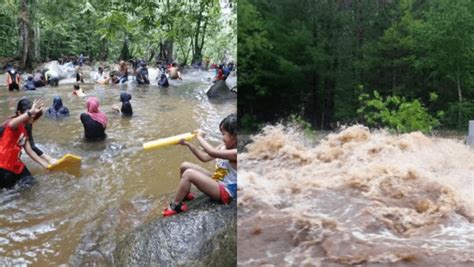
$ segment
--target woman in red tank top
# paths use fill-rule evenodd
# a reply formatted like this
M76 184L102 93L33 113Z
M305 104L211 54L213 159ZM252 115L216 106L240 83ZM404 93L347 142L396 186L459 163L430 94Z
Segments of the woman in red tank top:
M0 188L10 188L19 183L20 185L29 183L33 181L30 173L20 158L22 149L24 148L26 152L32 159L45 168L47 168L48 164L45 160L37 155L33 150L28 140L28 135L25 128L26 124L38 114L42 109L44 105L43 100L35 100L32 105L29 100L22 99L18 104L16 114L12 117L6 120L0 127Z

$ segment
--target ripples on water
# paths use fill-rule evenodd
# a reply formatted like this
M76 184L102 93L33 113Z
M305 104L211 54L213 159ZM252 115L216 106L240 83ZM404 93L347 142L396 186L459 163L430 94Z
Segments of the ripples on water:
M420 133L393 135L383 132L370 132L364 127L354 126L328 136L317 146L308 147L305 138L294 129L274 126L265 129L248 148L248 152L239 155L238 244L238 260L240 265L281 264L335 266L350 264L360 264L364 266L386 266L389 262L395 266L472 266L474 262L474 152L459 141L425 136Z
M191 131L200 128L207 132L211 141L216 144L222 140L218 125L223 118L236 110L236 101L210 102L204 92L208 85L204 82L211 73L190 72L184 76L184 81L172 82L169 89L160 89L155 85L140 87L129 85L118 86L82 85L88 95L99 97L100 107L109 117L109 124L106 130L108 137L104 142L88 143L83 141L83 128L79 118L80 113L85 111L85 99L71 96L72 85L61 85L56 88L41 88L32 92L9 93L4 87L0 94L0 114L3 119L14 113L18 100L25 95L29 98L43 97L50 106L55 95L60 95L71 113L70 117L56 121L44 117L34 124L34 137L37 144L46 153L58 158L65 153L77 154L83 159L80 171L76 173L46 173L27 157L23 156L24 161L37 180L37 184L28 189L0 192L0 265L24 264L51 265L70 263L75 265L94 264L110 264L114 261L111 255L117 238L121 237L125 232L153 218L160 216L160 211L167 200L163 195L174 191L179 181L179 167L182 161L198 162L187 148L178 146L146 152L141 149L143 142ZM132 94L133 118L127 119L111 111L111 107L119 104L119 91L126 91ZM212 169L212 163L206 166Z

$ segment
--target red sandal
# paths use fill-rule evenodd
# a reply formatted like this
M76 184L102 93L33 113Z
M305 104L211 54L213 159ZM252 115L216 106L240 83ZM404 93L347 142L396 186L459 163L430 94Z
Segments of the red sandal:
M163 216L166 217L174 215L178 213L184 212L188 210L188 208L186 204L182 202L177 203L179 204L171 203L170 202L170 207L165 208L163 212L162 213Z
M191 192L189 192L185 197L183 201L192 201L195 197L193 193Z

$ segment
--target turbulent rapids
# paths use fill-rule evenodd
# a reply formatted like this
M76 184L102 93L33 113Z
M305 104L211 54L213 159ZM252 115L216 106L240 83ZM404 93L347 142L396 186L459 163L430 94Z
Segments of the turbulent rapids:
M361 126L353 126L328 136L316 146L312 146L296 129L279 126L268 126L258 135L253 138L253 143L247 146L248 152L239 155L238 244L238 265L281 264L312 264L326 266L337 266L345 264L362 264L366 266L381 266L392 262L396 266L472 266L474 262L474 152L457 140L429 137L417 132L403 135L393 135L382 131L372 132Z

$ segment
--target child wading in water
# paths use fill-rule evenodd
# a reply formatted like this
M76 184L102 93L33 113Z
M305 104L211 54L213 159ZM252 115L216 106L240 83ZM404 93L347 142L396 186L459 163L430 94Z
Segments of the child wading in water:
M197 158L203 162L209 161L213 159L218 159L216 172L212 174L200 166L191 163L185 162L181 165L181 178L175 198L168 208L163 211L163 216L170 216L188 210L187 205L182 201L191 200L195 197L190 192L192 183L201 191L215 200L220 201L225 204L229 204L236 196L237 190L237 118L236 114L231 114L224 119L220 124L219 128L223 136L224 146L220 149L214 147L204 140L204 136L203 132L198 131L196 137L203 149L198 149L190 143L183 140L180 143L189 147L189 148Z

